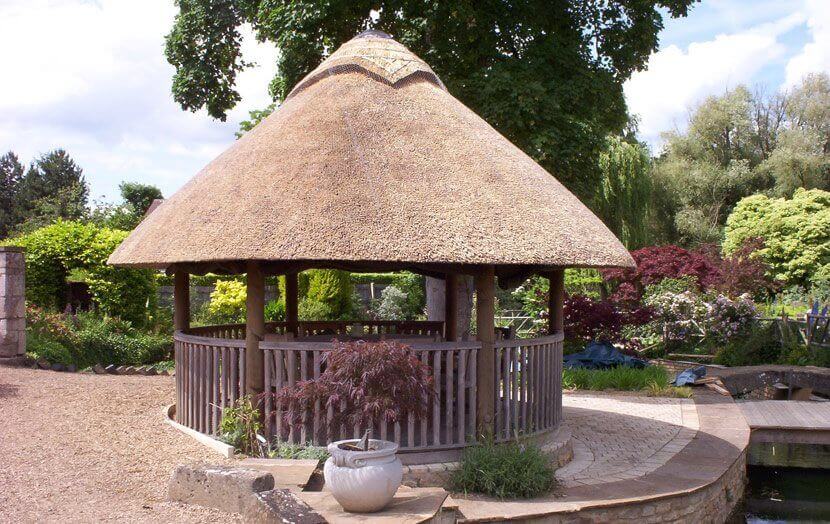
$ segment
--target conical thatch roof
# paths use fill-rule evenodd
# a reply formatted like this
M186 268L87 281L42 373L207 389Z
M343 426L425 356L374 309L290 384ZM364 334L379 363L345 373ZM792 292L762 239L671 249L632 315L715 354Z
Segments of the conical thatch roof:
M447 92L429 66L387 35L369 31L346 43L297 85L278 110L211 162L201 172L148 216L112 255L109 263L126 266L166 268L177 263L204 270L240 267L238 262L250 260L271 261L278 267L297 265L353 268L406 267L430 270L449 264L496 264L504 274L548 267L585 266L634 266L629 253L597 217L545 170Z

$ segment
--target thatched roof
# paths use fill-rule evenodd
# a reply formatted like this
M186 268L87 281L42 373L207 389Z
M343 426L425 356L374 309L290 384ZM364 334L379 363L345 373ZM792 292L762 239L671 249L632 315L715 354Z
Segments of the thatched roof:
M628 252L598 218L552 176L449 93L428 65L383 33L368 32L347 42L297 85L280 108L226 150L144 220L108 260L114 265L163 268L181 264L193 270L233 270L248 260L269 261L277 267L411 268L428 270L446 266L491 264L528 270L568 266L617 267L634 266Z

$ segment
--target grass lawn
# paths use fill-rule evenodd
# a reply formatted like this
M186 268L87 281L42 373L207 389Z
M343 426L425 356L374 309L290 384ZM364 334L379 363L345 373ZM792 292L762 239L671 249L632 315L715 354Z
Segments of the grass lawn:
M585 369L564 369L563 374L563 388L570 390L593 390L642 391L651 396L663 396L687 398L691 397L691 389L687 387L678 388L670 385L672 378L666 369L660 366L650 366L643 369L639 369L623 367L599 370Z

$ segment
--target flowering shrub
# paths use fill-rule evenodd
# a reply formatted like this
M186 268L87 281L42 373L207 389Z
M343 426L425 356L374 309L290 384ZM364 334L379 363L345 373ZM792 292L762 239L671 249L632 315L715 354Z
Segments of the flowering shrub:
M707 312L705 318L705 325L707 329L707 335L717 342L725 343L734 337L746 332L754 322L757 315L755 305L748 295L744 294L734 301L723 295L719 295L711 302L707 304Z
M405 413L412 413L416 419L426 414L433 394L433 380L429 367L412 354L406 346L390 341L372 343L362 342L334 343L334 349L327 355L327 367L317 380L300 381L292 387L285 387L278 394L278 400L285 407L284 418L286 423L295 427L302 427L304 414L313 409L316 402L333 409L335 426L342 424L366 427L378 422L397 422Z
M649 297L646 303L655 310L659 320L662 324L664 339L668 341L685 342L705 336L704 324L708 310L707 304L696 294L689 291L678 293L667 292Z

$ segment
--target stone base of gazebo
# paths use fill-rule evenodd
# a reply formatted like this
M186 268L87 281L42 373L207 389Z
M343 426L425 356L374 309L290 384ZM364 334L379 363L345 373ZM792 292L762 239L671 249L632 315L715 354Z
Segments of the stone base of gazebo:
M280 407L274 403L272 394L299 381L317 379L325 368L325 354L332 349L331 339L346 337L354 339L397 339L408 345L421 361L431 367L436 387L434 400L426 416L419 418L410 416L399 422L372 428L374 436L398 443L402 453L424 455L421 461L413 455L406 460L410 464L447 461L435 459L437 452L457 451L476 442L478 433L479 356L481 341L442 342L443 322L399 322L349 321L345 322L287 322L269 323L259 347L263 354L264 409L267 415L266 433L269 438L285 442L323 446L332 441L360 436L365 428L331 425L333 409L317 405L306 414L306 423L300 430L283 427ZM533 339L497 340L493 342L493 372L495 416L493 420L493 436L496 441L506 441L521 436L539 436L558 428L562 418L561 375L563 336L559 334ZM244 394L246 381L246 327L242 324L202 327L176 332L177 422L204 433L216 433L224 407L231 405ZM295 332L299 335L295 340L283 335Z

